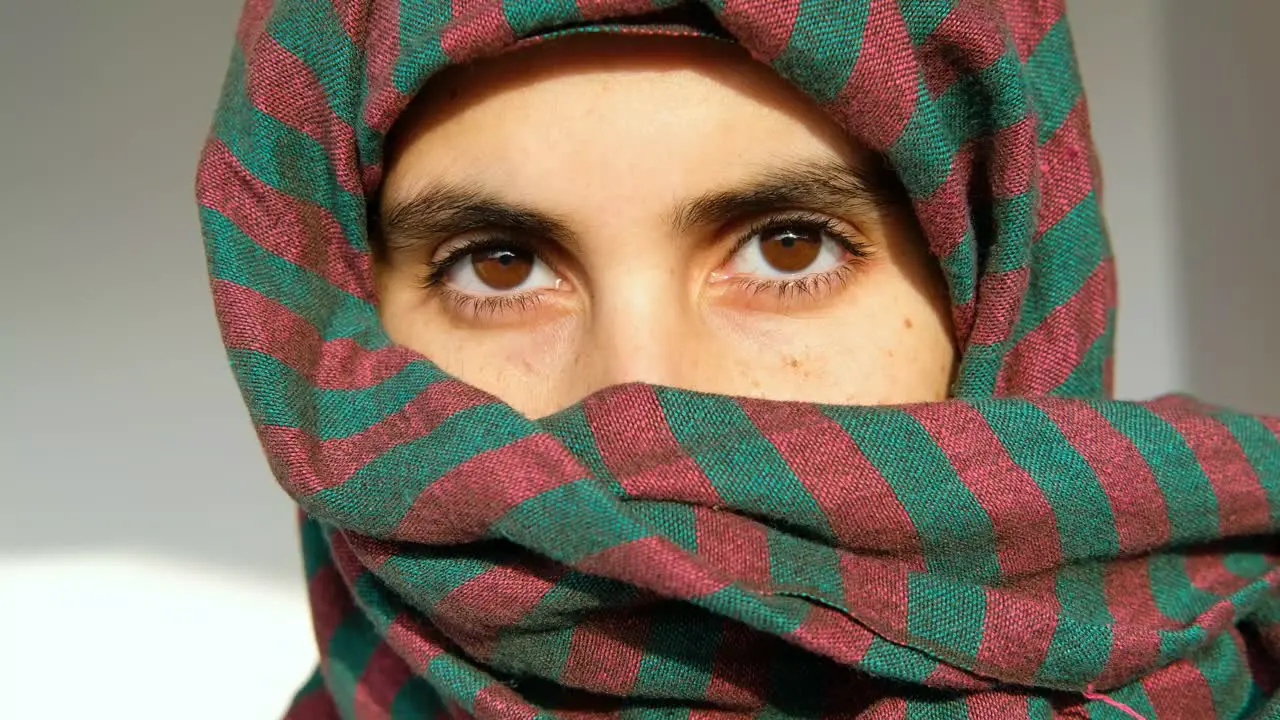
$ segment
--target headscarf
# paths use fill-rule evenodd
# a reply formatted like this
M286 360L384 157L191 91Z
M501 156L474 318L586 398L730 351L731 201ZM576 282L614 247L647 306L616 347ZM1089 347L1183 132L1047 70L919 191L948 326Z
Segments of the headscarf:
M887 157L903 184L948 285L961 358L951 401L891 407L854 407L748 400L634 383L606 389L551 417L532 421L389 340L378 319L366 229L368 202L379 185L386 133L424 82L441 68L499 52L526 38L639 24L671 0L248 0L198 180L199 207L218 318L229 358L275 477L300 507L302 546L321 662L290 710L290 718L530 717L1277 718L1276 669L1280 664L1280 418L1244 414L1175 396L1142 403L1109 400L1115 271L1099 209L1099 178L1062 0L700 0L722 31L807 94L859 141Z

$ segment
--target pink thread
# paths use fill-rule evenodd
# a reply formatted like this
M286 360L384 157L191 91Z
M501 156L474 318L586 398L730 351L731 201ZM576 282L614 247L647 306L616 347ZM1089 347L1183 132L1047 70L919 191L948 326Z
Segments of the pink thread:
M1124 712L1137 720L1146 720L1146 718L1127 705L1117 701L1106 695L1095 692L1092 684L1088 684L1083 694L1086 699L1101 701Z

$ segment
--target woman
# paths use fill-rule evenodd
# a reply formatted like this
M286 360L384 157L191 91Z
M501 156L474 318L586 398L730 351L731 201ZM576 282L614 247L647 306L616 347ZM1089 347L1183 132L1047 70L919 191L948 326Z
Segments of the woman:
M1272 717L1280 639L1276 533L1280 523L1280 422L1171 398L1140 405L1106 400L1115 297L1084 107L1060 3L718 2L698 6L634 2L250 2L198 184L215 297L231 361L277 478L298 502L321 666L296 698L291 717L547 716L1046 717Z

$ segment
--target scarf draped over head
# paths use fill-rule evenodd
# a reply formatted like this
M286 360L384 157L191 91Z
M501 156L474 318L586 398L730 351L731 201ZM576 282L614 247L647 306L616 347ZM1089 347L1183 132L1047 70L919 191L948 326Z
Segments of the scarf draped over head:
M1244 414L1175 396L1140 404L1109 400L1114 311L1114 268L1099 209L1097 166L1062 0L706 0L689 4L828 111L856 139L887 157L901 179L948 284L961 359L951 401L895 407L849 407L747 400L637 384L609 388L550 418L534 422L387 339L376 310L365 224L389 128L426 80L440 69L557 32L635 28L674 0L248 0L198 179L199 207L218 318L232 366L276 479L297 502L320 663L289 711L294 718L543 717L1274 718L1280 654L1280 418Z

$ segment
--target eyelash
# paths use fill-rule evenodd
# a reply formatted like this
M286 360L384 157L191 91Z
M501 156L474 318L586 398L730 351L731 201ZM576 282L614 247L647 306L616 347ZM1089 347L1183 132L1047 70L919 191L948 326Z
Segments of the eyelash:
M817 297L826 292L843 288L855 268L870 256L870 248L865 242L841 229L833 219L821 215L799 212L772 216L751 226L739 235L728 256L733 257L758 236L768 232L797 227L817 232L834 240L851 257L835 269L788 280L735 280L741 288L753 296L771 291L783 302L803 297ZM440 293L462 313L476 317L489 317L510 311L527 312L537 307L544 298L536 291L508 295L474 296L452 290L445 281L451 267L475 253L490 250L518 248L541 259L543 255L530 243L511 237L489 236L460 243L439 259L429 261L420 279L420 286Z
M542 296L534 292L530 292L511 295L503 295L482 297L464 294L445 288L448 299L460 313L477 318L490 317L508 312L527 312L537 307L541 302Z

